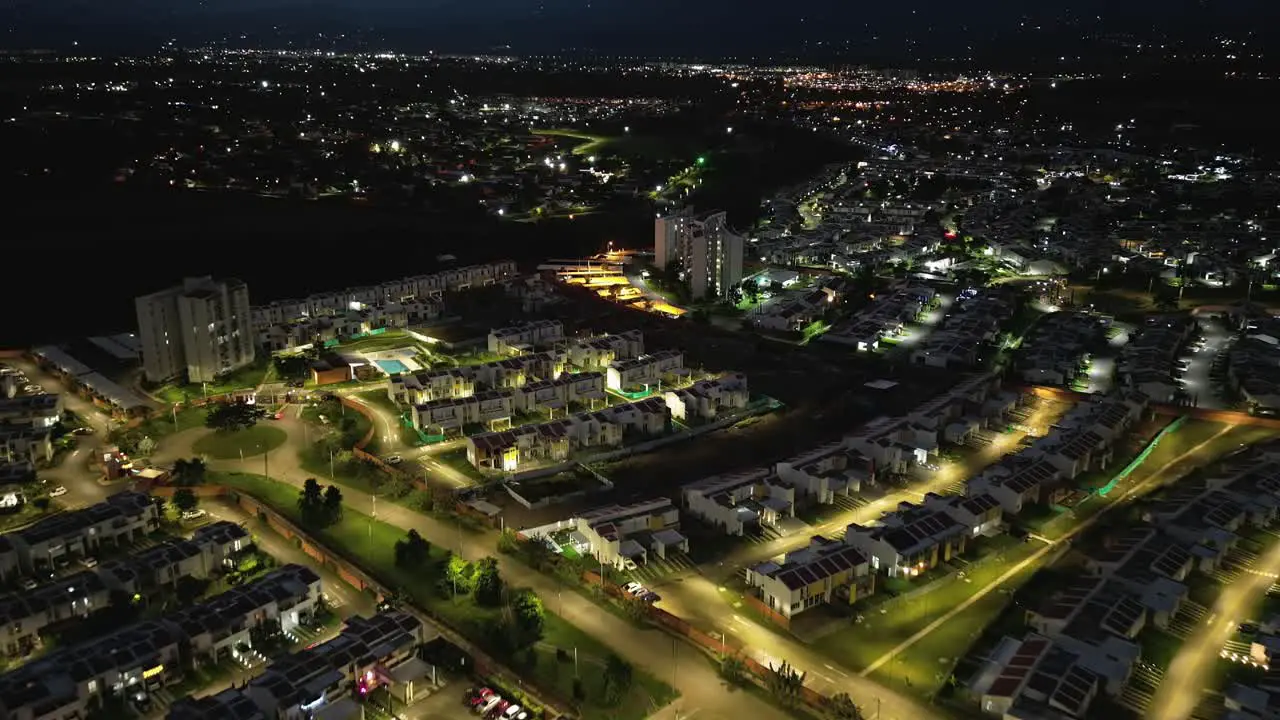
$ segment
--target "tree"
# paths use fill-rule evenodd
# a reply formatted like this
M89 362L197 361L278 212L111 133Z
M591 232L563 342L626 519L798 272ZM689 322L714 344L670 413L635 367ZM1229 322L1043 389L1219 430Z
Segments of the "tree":
M395 562L398 568L420 568L429 559L430 545L415 529L410 529L405 539L398 541L395 546Z
M180 488L174 493L173 500L174 506L182 513L193 511L199 503L199 499L190 488Z
M606 700L611 704L617 704L629 692L632 682L632 666L615 654L611 653L607 659L604 671L604 689Z
M477 563L474 572L474 593L477 604L489 607L501 606L504 582L500 575L495 557L484 557Z
M512 626L513 644L516 649L532 648L544 635L545 611L541 600L532 590L522 589L512 598L511 605L513 620Z
M261 419L265 416L265 410L243 401L235 401L226 403L217 403L210 409L206 418L206 426L216 431L229 432L234 432L251 428Z
M324 500L323 491L317 480L309 478L305 481L299 497L298 504L301 517L304 524L315 526L323 524Z
M174 462L172 472L174 480L174 484L180 487L188 487L198 485L204 482L207 468L203 460L199 458L179 459Z
M720 667L720 675L727 681L732 684L740 683L746 675L747 670L746 665L742 658L737 655L723 655Z
M342 494L339 488L335 485L330 485L324 490L323 501L323 517L326 525L337 522L342 516Z
M455 594L466 594L471 592L475 586L475 567L457 555L450 555L445 565L445 576L451 587L455 590Z
M805 674L797 671L785 661L777 667L769 666L770 671L766 677L766 687L778 699L787 705L798 701L803 684Z
M501 534L497 543L497 550L504 554L513 554L518 548L518 541L515 532L509 529L505 529Z
M848 693L841 692L826 699L826 710L831 717L837 720L864 720L864 715L860 707L854 703Z

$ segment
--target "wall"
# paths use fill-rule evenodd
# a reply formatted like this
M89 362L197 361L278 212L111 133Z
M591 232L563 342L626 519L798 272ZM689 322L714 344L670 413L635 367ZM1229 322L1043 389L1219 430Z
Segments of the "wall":
M790 630L790 618L782 614L771 608L761 600L751 595L745 595L744 598L746 602L751 608L782 628Z

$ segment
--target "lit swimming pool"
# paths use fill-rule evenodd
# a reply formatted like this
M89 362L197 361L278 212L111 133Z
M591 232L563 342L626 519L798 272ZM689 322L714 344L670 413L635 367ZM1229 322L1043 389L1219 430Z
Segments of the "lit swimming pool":
M383 371L390 375L407 373L409 371L408 367L398 360L391 359L389 360L379 360L375 362Z

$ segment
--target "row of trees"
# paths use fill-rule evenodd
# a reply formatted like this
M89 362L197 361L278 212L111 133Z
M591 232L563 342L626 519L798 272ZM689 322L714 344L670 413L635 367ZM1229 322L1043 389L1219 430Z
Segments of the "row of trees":
M315 478L307 478L299 495L298 503L302 524L311 529L322 529L335 523L342 518L342 493L336 485L322 487Z

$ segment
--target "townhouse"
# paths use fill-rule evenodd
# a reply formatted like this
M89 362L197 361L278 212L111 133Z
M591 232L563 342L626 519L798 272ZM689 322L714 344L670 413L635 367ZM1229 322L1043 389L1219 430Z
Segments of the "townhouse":
M663 394L663 398L673 418L684 421L709 421L715 419L720 410L728 408L739 409L745 408L749 404L750 395L746 376L742 373L733 372L723 374L719 377L698 381L687 387L675 390L670 390Z
M689 375L683 364L683 353L677 350L665 350L627 360L617 360L609 364L606 371L608 388L620 392L631 392L652 385L660 386L664 379L669 382L675 379L673 376L683 377Z
M468 397L476 392L476 383L472 376L460 369L455 369L434 370L412 374L402 374L389 377L387 381L387 390L389 398L399 405L417 405L435 400Z
M564 338L563 324L555 320L542 320L523 323L507 327L492 329L488 335L487 346L489 352L501 355L516 355L528 353L540 347L549 347Z
M0 398L0 425L6 425L39 429L51 427L61 419L65 408L61 394L47 394L27 395L8 398Z
M848 525L844 538L845 543L857 549L869 559L873 570L882 570L891 577L915 577L963 552L971 532L945 512L905 503L899 503L898 509L882 516L875 526Z
M0 460L10 462L48 463L53 460L54 451L52 441L52 430L48 427L18 426L0 425Z
M578 373L566 373L558 378L532 382L515 389L512 394L515 411L528 413L546 410L552 411L566 409L575 404L593 407L607 402L608 397L605 391L605 375L600 372L582 372Z
M637 564L645 564L649 559L651 553L663 559L674 553L688 553L689 540L679 532L679 509L667 498L657 498L625 506L613 505L594 509L583 513L574 518L575 529L586 541L591 553L600 563L622 568L627 560Z
M971 496L950 495L944 496L928 492L924 497L921 507L925 510L944 513L965 528L973 537L996 534L1002 528L1003 518L1003 510L998 500L990 494Z
M630 330L622 333L610 334L576 341L569 344L564 349L567 360L572 365L583 370L599 371L603 372L614 361L635 359L644 354L644 345L643 334L638 330Z
M554 350L511 357L485 364L465 367L459 369L471 377L477 384L492 388L516 388L538 379L557 379L565 371L565 356Z
M823 504L832 504L837 496L849 496L875 481L875 467L869 458L859 452L849 449L844 442L836 442L806 452L776 463L773 469L779 481L793 488L802 498Z
M1181 385L1178 381L1177 358L1198 328L1196 320L1190 316L1164 315L1147 317L1123 348L1117 366L1118 374L1125 385L1146 395L1152 403L1171 403L1182 394Z
M1104 325L1099 318L1088 313L1056 312L1042 316L1024 338L1014 360L1014 369L1022 380L1035 384L1061 386L1068 385L1084 372L1086 359L1090 350L1104 340Z
M565 461L571 450L593 447L616 447L622 444L626 436L653 437L668 432L670 419L668 407L656 397L572 415L537 425L527 425L503 431L474 435L467 438L467 459L474 467L514 472L520 467L534 461Z
M310 623L321 598L321 579L312 569L298 565L285 565L245 585L231 589L194 606L186 608L166 617L165 621L178 629L183 640L184 650L199 661L215 663L227 658L238 658L241 647L252 647L254 630L267 626L288 634L296 627Z
M205 579L220 565L213 557L211 549L193 540L175 539L169 540L127 557L100 565L97 572L111 589L131 594L147 594L162 588L175 588L183 578Z
M780 519L795 516L795 488L780 483L777 476L764 468L732 474L713 476L683 486L681 493L685 510L701 520L720 528L727 534L739 536L765 528L776 527Z
M982 358L982 351L999 336L1002 324L1012 317L1015 308L998 290L988 289L981 291L968 290L959 294L948 315L939 325L911 354L911 363L932 367L946 368L969 367L978 363Z
M1195 559L1187 545L1148 526L1126 528L1109 536L1100 547L1089 548L1086 553L1085 568L1092 575L1106 577L1144 606L1152 624L1165 629L1180 609L1189 592L1184 582L1195 565Z
M0 677L0 714L11 720L50 720L61 718L87 717L90 709L105 694L149 694L183 677L182 632L165 621L149 620L124 627L90 642L57 650Z
M255 327L262 327L290 322L303 317L318 317L344 313L352 308L385 303L404 303L408 301L438 299L444 292L466 290L473 286L489 285L517 274L514 261L498 261L492 263L462 267L436 273L413 276L372 286L368 286L311 295L304 299L283 300L253 307L252 316Z
M93 571L81 571L30 590L0 597L0 650L8 657L24 656L40 646L42 632L54 625L73 622L109 605L109 588Z
M1148 613L1138 598L1127 591L1123 585L1104 577L1077 577L1058 588L1039 605L1027 611L1027 624L1034 632L1051 637L1064 648L1077 654L1103 658L1107 662L1094 669L1105 681L1103 690L1112 696L1121 692L1141 654L1135 639L1147 624Z
M393 611L367 618L353 617L336 637L307 649L277 659L261 674L240 688L231 688L216 695L202 698L185 698L173 704L167 717L173 720L225 720L230 712L235 719L320 717L331 718L352 718L362 716L362 707L353 697L364 697L378 687L386 686L399 701L411 706L415 699L414 684L430 686L430 667L414 656L427 632L421 622L408 613Z
M122 492L111 496L102 502L84 509L70 511L48 517L22 529L4 535L16 553L19 566L25 571L47 571L76 557L94 556L104 544L116 547L138 540L159 528L159 512L149 495L136 492Z
M513 390L489 390L476 393L468 397L454 398L444 398L415 405L411 409L413 426L420 431L430 434L443 434L461 430L468 424L484 424L491 430L498 424L508 424L515 413Z
M780 562L769 561L746 569L746 581L760 601L772 610L789 619L817 605L836 601L851 604L874 591L874 576L866 556L860 551L846 544L815 536L807 547L786 554Z
M279 619L284 629L305 604L308 614L319 597L320 578L308 568L290 564L247 584L165 618L134 623L89 642L60 649L0 677L0 715L15 720L85 717L88 709L108 693L146 696L180 680L193 663L218 660L223 649L236 656L240 645L251 646L250 629Z
M982 713L1011 720L1037 720L1041 718L1087 718L1090 707L1103 692L1107 681L1105 673L1115 671L1114 664L1095 652L1073 652L1045 635L1030 633L1020 640L1006 636L992 655L986 661L973 690L978 697Z

